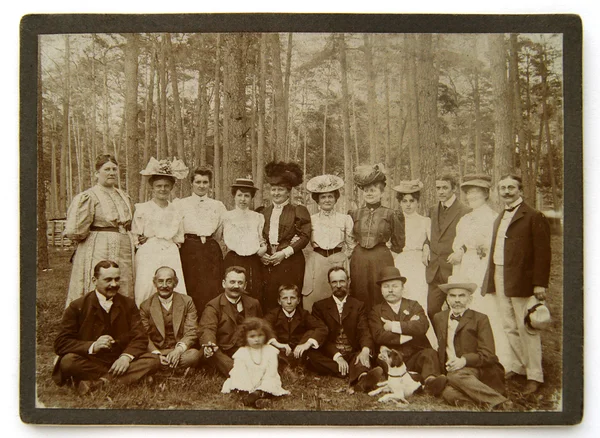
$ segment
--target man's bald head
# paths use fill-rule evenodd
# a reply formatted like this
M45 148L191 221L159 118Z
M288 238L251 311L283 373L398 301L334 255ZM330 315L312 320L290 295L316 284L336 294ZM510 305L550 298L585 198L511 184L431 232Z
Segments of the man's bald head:
M159 294L163 298L169 298L173 294L174 290L178 283L178 278L176 273L174 269L166 266L162 266L157 269L153 278L153 282Z

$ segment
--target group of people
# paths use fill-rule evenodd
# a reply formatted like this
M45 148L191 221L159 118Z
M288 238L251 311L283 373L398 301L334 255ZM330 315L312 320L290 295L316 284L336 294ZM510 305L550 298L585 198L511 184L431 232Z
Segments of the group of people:
M77 243L62 330L54 346L59 357L54 374L59 385L71 379L85 393L93 381L134 381L163 367L175 369L210 364L227 378L221 390L243 392L246 406L262 407L271 397L289 394L282 386L279 371L305 365L317 373L347 377L352 391L370 391L387 376L388 364L380 358L388 348L396 350L427 391L454 404L473 402L491 407L508 407L504 386L505 378L526 375L525 394L536 392L543 381L540 334L531 323L540 304L545 300L550 268L550 232L545 216L523 202L521 180L517 175L504 175L496 185L505 209L499 216L487 203L492 184L488 175L467 176L460 185L469 206L458 200L458 184L451 175L436 180L437 201L426 217L418 215L421 181L403 181L393 188L402 210L394 210L380 204L387 180L382 165L359 166L353 180L364 193L365 204L344 214L334 211L345 181L334 175L319 175L305 184L320 209L311 216L305 206L290 203L291 190L302 183L303 173L296 163L273 162L264 167L272 201L269 206L252 211L252 199L258 189L250 179L240 178L230 187L236 207L228 212L222 203L209 197L213 174L207 169L196 169L191 176L192 196L169 201L176 180L188 176L183 162L151 159L144 171L152 191L152 200L132 207L127 194L116 188L118 167L113 156L101 155L96 162L97 185L75 197L68 213L66 235Z

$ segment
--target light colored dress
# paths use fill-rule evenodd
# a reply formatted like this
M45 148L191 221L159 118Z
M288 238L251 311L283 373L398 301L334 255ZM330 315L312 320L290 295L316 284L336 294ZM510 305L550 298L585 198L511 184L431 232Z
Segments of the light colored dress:
M147 237L147 241L139 246L135 258L136 279L135 286L135 300L138 307L156 291L153 280L156 269L162 266L167 266L174 269L179 281L175 291L186 294L186 288L180 258L178 245L184 241L183 222L183 216L170 202L163 208L157 205L153 200L147 202L135 205L135 212L132 227L132 232L135 243L140 235Z
M481 295L481 289L488 265L492 240L493 226L498 214L490 208L488 204L483 204L461 218L457 224L456 235L453 245L453 252L457 251L462 247L466 249L460 264L453 266L453 274L468 279L477 285L477 289L474 293L470 308L487 315L490 321L495 342L496 354L505 368L509 363L511 355L507 337L502 325L502 319L499 306L496 301L496 294Z
M70 239L77 243L76 251L72 259L73 266L70 281L66 305L94 289L92 279L94 266L101 260L112 260L120 266L120 293L128 297L133 297L134 282L133 261L133 240L129 230L132 218L132 211L130 198L126 193L118 189L95 185L95 186L75 196L68 210L64 234Z
M321 211L311 216L311 247L325 250L342 249L339 252L326 256L314 250L306 252L306 265L302 292L304 309L310 312L314 303L320 300L330 297L332 293L327 276L329 269L335 266L344 267L349 273L349 260L356 245L353 235L354 222L349 215L338 213L334 211L328 213Z
M234 390L253 392L259 390L277 396L288 395L289 391L283 389L280 377L278 373L278 358L279 350L272 346L267 344L261 347L262 349L259 360L254 359L251 355L251 348L246 346L239 348L233 355L234 364L229 377L224 383L221 393L229 393Z

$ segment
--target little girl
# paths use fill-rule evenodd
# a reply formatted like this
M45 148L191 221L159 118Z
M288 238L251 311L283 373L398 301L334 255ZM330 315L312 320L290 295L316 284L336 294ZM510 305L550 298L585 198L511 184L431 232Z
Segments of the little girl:
M259 408L264 407L267 398L271 396L282 396L290 393L282 387L281 380L277 370L278 366L278 349L267 344L268 340L274 338L274 333L267 321L254 317L245 319L238 329L237 334L238 343L243 345L233 354L234 364L229 377L225 382L222 389L222 393L229 393L234 390L244 393L244 405Z

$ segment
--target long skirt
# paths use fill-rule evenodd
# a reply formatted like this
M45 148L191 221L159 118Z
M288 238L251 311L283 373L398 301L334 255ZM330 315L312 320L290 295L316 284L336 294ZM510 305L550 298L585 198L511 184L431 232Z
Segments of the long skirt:
M153 281L154 274L157 269L164 266L174 269L178 278L178 284L175 291L186 295L186 287L178 247L174 242L152 237L146 243L140 246L136 254L135 259L136 280L135 283L135 300L138 307L156 291Z
M329 269L335 266L344 267L348 272L349 264L348 259L343 251L331 255L326 257L315 251L307 251L306 262L306 266L304 278L304 285L302 291L303 308L311 313L313 304L318 301L328 298L332 295L332 291L327 276Z
M108 231L91 231L86 239L78 243L75 253L72 260L73 265L71 274L66 306L76 299L81 297L94 289L92 279L94 266L102 260L110 260L116 262L120 269L120 293L125 296L133 298L134 292L133 249L133 243L130 234Z
M301 291L303 287L305 264L305 259L302 251L299 251L288 258L283 260L279 265L273 266L263 266L263 272L264 286L262 300L262 309L264 314L271 309L277 307L279 295L278 288L283 284L295 284Z
M228 267L235 266L244 267L247 273L246 279L247 283L246 288L246 292L252 297L260 301L262 300L263 277L263 266L260 259L256 254L248 256L241 256L233 251L229 251L224 258L224 267L225 271Z
M213 238L207 238L206 243L202 243L200 239L186 237L184 242L180 248L180 255L183 272L188 295L193 299L198 315L201 315L206 304L221 293L223 276L224 271L223 266L223 257L220 245Z
M356 246L350 260L351 291L353 296L364 303L368 312L376 304L383 300L379 285L376 282L383 267L390 266L394 266L394 261L392 253L383 243L370 249L366 249L360 246Z

